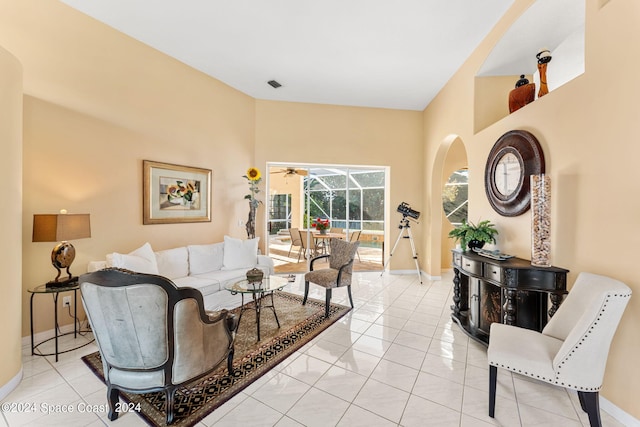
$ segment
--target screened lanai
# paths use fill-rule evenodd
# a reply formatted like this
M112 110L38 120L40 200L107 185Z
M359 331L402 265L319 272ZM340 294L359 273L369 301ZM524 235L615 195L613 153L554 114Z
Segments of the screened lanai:
M269 196L267 201L269 244L269 254L274 260L277 272L297 272L306 271L308 257L325 250L326 239L320 238L316 225L319 219L329 223L328 231L332 237L361 241L354 268L360 271L381 270L384 263L385 195L386 167L307 166L299 167L270 165L268 177ZM295 240L299 237L302 243Z

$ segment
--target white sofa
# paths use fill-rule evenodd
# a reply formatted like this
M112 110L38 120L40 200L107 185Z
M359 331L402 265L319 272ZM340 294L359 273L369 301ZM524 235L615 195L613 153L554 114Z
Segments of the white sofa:
M240 305L240 295L233 295L225 289L226 285L245 278L247 271L253 268L260 268L267 275L274 274L274 264L270 257L258 254L258 238L246 240L236 239L225 235L224 242L210 244L192 245L154 252L150 244L146 243L139 248L127 254L114 253L108 254L105 261L91 261L88 266L88 273L109 267L123 268L141 273L156 274L169 278L179 287L191 287L200 291L204 298L205 308L209 310L230 309Z

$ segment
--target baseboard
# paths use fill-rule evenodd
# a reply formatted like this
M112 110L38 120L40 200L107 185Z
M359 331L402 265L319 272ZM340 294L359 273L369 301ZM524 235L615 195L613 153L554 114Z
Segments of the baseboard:
M388 270L389 274L396 275L417 275L417 271L415 270ZM431 280L433 281L437 280L441 280L441 276L432 276L428 274L423 271L421 271L421 277L425 277L427 280Z
M0 387L0 402L13 391L19 384L22 379L23 375L23 368L21 365L19 372L5 384Z
M640 427L640 421L624 411L606 399L604 397L600 396L599 402L601 410L605 411L615 419L627 427Z

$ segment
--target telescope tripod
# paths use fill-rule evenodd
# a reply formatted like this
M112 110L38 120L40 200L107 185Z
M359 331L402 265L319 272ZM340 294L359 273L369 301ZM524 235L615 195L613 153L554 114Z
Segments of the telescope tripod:
M382 276L396 249L399 243L402 238L409 239L411 246L413 259L415 263L418 276L420 283L423 284L422 279L416 251L414 242L411 231L410 226L409 220L405 214L403 217L398 227L401 230L393 247L388 258L383 267L383 271L381 275ZM405 231L407 234L405 237Z

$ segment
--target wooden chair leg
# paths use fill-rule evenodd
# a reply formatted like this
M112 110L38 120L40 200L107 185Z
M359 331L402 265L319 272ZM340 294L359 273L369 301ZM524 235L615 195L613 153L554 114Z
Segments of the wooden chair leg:
M165 404L166 416L166 421L167 425L172 424L175 417L174 404L176 388L174 387L169 387L165 392L165 396L166 400Z
M228 372L229 376L233 376L233 365L234 349L232 348L229 353L227 359L227 364Z
M588 415L591 427L601 427L602 425L600 416L599 401L599 392L580 392L579 390L578 394L582 408Z
M309 281L305 281L305 287L303 300L302 305L305 305L307 300L309 289Z
M108 404L109 408L108 415L109 420L113 421L117 419L119 414L116 410L116 406L119 400L119 391L112 386L108 384L107 393Z
M332 291L331 288L327 288L326 290L326 294L325 313L325 317L329 317L330 303L332 295Z
M495 400L496 396L497 376L497 367L490 365L489 380L489 416L494 419L495 411Z
M351 307L351 308L355 308L354 307L352 296L351 289L351 285L348 285L347 287L349 299Z

